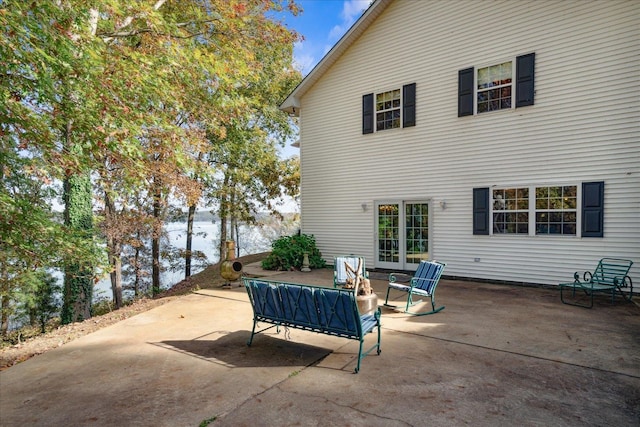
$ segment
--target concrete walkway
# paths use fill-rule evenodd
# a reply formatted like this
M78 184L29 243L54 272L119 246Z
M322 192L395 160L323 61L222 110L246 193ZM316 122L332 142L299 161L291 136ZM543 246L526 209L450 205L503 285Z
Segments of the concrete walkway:
M197 426L209 422L215 426L366 426L640 426L640 307L629 303L610 304L606 298L600 299L592 310L562 305L558 290L442 280L437 290L437 300L447 308L434 316L413 317L383 307L382 354L365 357L359 374L354 374L357 342L296 330L276 335L274 329L256 337L251 348L244 344L250 335L252 311L244 288L201 290L120 322L0 372L0 426ZM282 272L270 277L276 280L331 285L331 269L308 272ZM381 275L373 275L373 284L382 304L387 285ZM255 266L244 266L246 271L266 275Z

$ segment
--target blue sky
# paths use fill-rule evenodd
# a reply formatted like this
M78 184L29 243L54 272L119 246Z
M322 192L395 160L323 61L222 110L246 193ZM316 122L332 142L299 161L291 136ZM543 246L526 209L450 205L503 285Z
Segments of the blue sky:
M304 40L296 44L294 48L294 58L298 69L305 75L310 71L345 33L370 5L371 0L297 0L296 3L304 10L298 16L294 17L290 15L285 18L285 25L303 36Z
M296 16L285 14L284 19L284 24L304 37L303 41L297 43L294 47L294 60L296 68L302 72L303 76L307 75L324 56L339 40L371 4L372 0L296 0L296 4L302 8L302 12ZM295 140L286 143L285 147L280 150L281 156L285 158L299 154L299 149L290 146Z

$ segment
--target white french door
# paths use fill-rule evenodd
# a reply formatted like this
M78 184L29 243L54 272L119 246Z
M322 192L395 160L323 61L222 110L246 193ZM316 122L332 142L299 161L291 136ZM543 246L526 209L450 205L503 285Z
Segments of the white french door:
M429 201L377 201L375 205L376 211L376 268L381 268L399 270L415 270L421 260L429 260L430 244L429 232L430 220L429 215L430 205Z

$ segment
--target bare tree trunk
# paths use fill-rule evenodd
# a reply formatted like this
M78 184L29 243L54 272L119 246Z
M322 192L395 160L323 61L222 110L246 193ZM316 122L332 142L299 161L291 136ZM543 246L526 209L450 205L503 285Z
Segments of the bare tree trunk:
M226 259L226 247L225 243L228 239L227 228L228 224L229 206L229 202L226 195L223 195L220 199L220 209L219 214L221 223L220 226L220 239L219 256L219 260L222 261ZM225 176L223 185L226 189L229 184L229 180L228 176Z
M6 254L2 247L3 243L0 243L0 266L2 266L0 273L0 290L2 297L0 300L0 336L5 337L8 331L8 312L10 305L10 284L7 269L7 263ZM0 179L4 179L4 172L3 168L0 168Z
M0 319L0 333L2 337L6 337L8 330L8 312L10 303L9 292L9 280L7 272L5 267L7 263L2 262L3 269L0 273L0 289L2 292L1 304ZM0 251L0 257L2 254Z
M191 253L192 249L193 229L193 225L196 208L196 204L189 206L187 224L187 238L186 242L185 265L185 278L190 277L191 273L191 264L192 258Z
M235 194L233 191L229 197L229 202L227 211L229 219L230 236L230 240L234 241L235 243L236 250L239 251L238 230L237 220L237 216L235 212L236 207Z
M135 298L139 297L141 293L140 291L140 287L142 275L142 271L140 267L140 257L141 251L140 246L136 246L134 254L134 270L135 274L134 285L134 294ZM137 234L137 238L138 242L141 242L141 234L138 230Z
M109 263L111 267L110 277L114 304L117 309L121 308L123 305L122 286L122 267L121 254L122 248L118 238L113 237L113 230L107 230L107 237L106 241L107 245L107 251ZM105 193L105 214L108 224L107 228L115 226L114 221L117 215L113 202L107 193Z
M160 190L156 189L154 194L153 209L153 216L156 221L156 225L152 237L152 295L155 296L160 293L160 241L161 231L158 225L160 223L161 215L161 194Z
M225 247L226 247L225 243L228 238L227 231L227 218L222 216L220 218L220 234L219 261L223 261L226 257Z
M235 235L236 249L236 257L240 257L240 250L239 231L239 224L238 226L237 220L234 220Z

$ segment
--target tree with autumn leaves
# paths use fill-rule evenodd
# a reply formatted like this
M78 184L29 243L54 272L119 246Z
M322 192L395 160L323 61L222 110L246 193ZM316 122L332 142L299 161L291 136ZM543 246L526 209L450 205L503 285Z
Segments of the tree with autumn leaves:
M283 193L296 194L296 163L278 158L276 146L293 134L292 121L276 106L301 78L292 67L292 46L298 37L274 18L279 13L299 13L293 1L245 0L172 1L68 0L30 2L9 0L0 4L0 128L1 148L0 275L3 320L12 314L12 303L39 270L61 266L65 271L63 321L72 322L91 316L91 287L101 269L110 273L115 305L122 305L122 255L125 247L138 247L151 239L153 256L153 291L159 292L160 235L172 199L181 201L184 207L195 207L200 201L216 201L222 215L250 222L255 212ZM57 221L49 206L57 199L64 207L64 221Z

